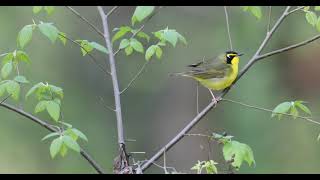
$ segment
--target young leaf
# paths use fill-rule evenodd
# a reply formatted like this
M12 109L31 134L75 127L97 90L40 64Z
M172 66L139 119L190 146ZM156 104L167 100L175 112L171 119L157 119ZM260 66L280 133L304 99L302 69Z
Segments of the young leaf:
M208 161L207 160L203 166L205 167L208 174L216 174L218 173L217 168L215 165L219 163L217 163L212 160Z
M39 13L42 9L42 6L33 6L33 13L35 14Z
M6 84L5 83L1 83L0 86L0 97L3 96L4 92L5 94L6 88Z
M127 56L131 55L133 51L133 48L130 46L129 46L125 48L125 52Z
M57 132L52 132L54 133L51 133L42 138L41 141L43 141L47 139L55 136L57 136L61 135Z
M86 40L78 40L82 43L80 43L81 47L81 50L84 57L87 53L90 53L93 49L92 45Z
M144 51L143 45L140 43L142 42L140 42L134 38L130 39L130 45L134 50L138 52L143 53Z
M320 6L315 6L314 10L315 8L315 11L320 11Z
M60 154L63 158L67 153L68 151L68 147L64 144L63 144L60 150Z
M156 55L159 60L162 56L162 49L158 46L157 45L156 51Z
M56 121L58 121L60 116L60 108L59 104L58 104L54 101L47 101L46 108L50 116Z
M241 7L243 11L247 11L249 8L249 6L241 6Z
M70 129L80 138L86 141L88 141L87 136L86 138L85 134L84 134L79 130L74 128Z
M51 24L53 23L41 23L43 24L38 24L38 26L40 30L40 32L50 39L51 42L54 43L59 35L59 31L56 27Z
M223 155L226 161L231 161L232 158L234 158L232 163L232 167L233 166L238 169L245 160L248 164L250 166L255 163L254 156L253 158L253 153L251 149L248 145L241 143L237 141L231 141L224 144L223 149Z
M284 102L282 103L277 106L276 107L273 111L271 117L273 117L277 115L278 115L279 121L281 118L281 114L276 114L279 113L287 113L289 110L292 104L291 102Z
M114 35L112 39L112 43L117 40L124 36L125 35L132 30L131 27L127 26L122 26L122 28L121 26L115 35Z
M28 54L23 51L19 51L21 50L17 51L16 52L16 58L20 61L27 62L25 63L30 63L30 60Z
M143 38L147 40L148 43L150 39L150 36L147 34L141 31L137 33L137 37Z
M186 40L181 34L177 32L178 39L185 45L187 45L187 41Z
M66 37L66 33L60 31L59 34L59 36L58 37L63 44L64 45L66 45L67 40Z
M119 48L120 49L126 48L128 45L129 47L130 41L127 39L122 39L120 43Z
M54 11L54 6L45 6L44 9L47 13L49 15L51 15Z
M134 25L137 21L140 22L142 21L152 13L155 7L153 6L137 6L132 17L132 25Z
M63 99L63 89L59 87L53 85L49 85L49 87L51 91L59 96L60 96L61 99Z
M175 47L178 40L178 36L176 31L174 30L165 30L164 33L164 39L171 43L174 47Z
M2 63L3 65L8 63L12 61L14 57L13 53L8 53L7 56L6 54L2 60Z
M109 53L107 49L103 46L95 42L90 42L90 44L91 46L99 51L104 52L102 53L108 54Z
M202 163L203 165L203 162L200 162L198 159L198 162L190 169L192 170L196 170L198 175L199 174L200 174L203 167Z
M320 16L317 21L316 28L318 31L319 33L320 31Z
M156 45L151 45L146 51L145 58L146 60L150 60L151 58L154 54L155 53L158 46Z
M314 12L310 11L307 11L306 15L305 16L306 19L308 23L312 25L313 26L315 26L317 22L317 16Z
M41 82L35 85L31 88L30 89L27 93L25 98L27 99L32 93L36 91L39 87L44 86L46 86Z
M52 158L54 158L60 150L62 146L63 142L63 140L61 136L53 140L50 146L50 154Z
M12 62L10 62L6 63L2 68L1 71L1 75L4 79L8 77L12 71L13 67L13 66Z
M295 106L291 106L290 114L292 115L295 120L299 114L298 111Z
M77 142L73 140L70 136L65 135L64 137L63 135L63 141L66 146L71 149L77 152L80 152L80 147Z
M20 75L21 76L17 76L13 79L17 82L22 83L29 83L29 82L25 77Z
M256 6L250 6L249 9L252 14L258 19L261 19L262 14L261 9L260 7Z
M11 80L7 82L6 85L6 89L9 95L10 93L11 95L11 96L14 100L18 100L19 99L20 91L20 86L17 82L13 81L12 82Z
M29 43L32 38L33 26L34 25L28 25L24 26L21 30L18 35L18 43L21 48L24 48L27 43Z
M312 114L309 108L303 104L301 103L303 102L297 101L295 102L295 106L299 108L306 113L310 115Z
M35 113L38 113L44 111L47 107L48 101L42 101L38 102L38 103L35 108Z

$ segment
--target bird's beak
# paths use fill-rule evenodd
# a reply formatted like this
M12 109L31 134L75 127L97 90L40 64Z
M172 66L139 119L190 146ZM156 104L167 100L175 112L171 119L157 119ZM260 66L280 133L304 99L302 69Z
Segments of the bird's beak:
M240 56L245 55L242 53L240 54L237 55Z

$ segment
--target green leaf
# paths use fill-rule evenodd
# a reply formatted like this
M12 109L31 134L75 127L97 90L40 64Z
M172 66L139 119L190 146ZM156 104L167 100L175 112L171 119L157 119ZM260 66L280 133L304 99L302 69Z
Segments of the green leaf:
M6 63L2 68L1 71L1 75L4 79L8 77L12 71L13 67L13 66L12 62L10 62Z
M271 117L273 117L277 115L278 115L278 118L280 121L282 114L277 114L280 113L287 113L292 105L292 103L290 102L284 102L282 103L277 106L276 107L273 111Z
M33 25L28 25L24 26L21 30L18 35L18 40L17 38L18 43L21 48L24 48L26 44L28 44L31 40L32 39Z
M87 53L90 53L93 49L92 45L86 40L80 40L81 44L80 42L81 50L84 57Z
M153 6L137 6L132 17L132 24L133 26L136 22L140 22L142 21L152 13L155 7Z
M151 45L146 51L145 58L146 60L150 60L151 58L154 54L155 53L158 46L156 45Z
M12 61L14 57L13 53L8 53L7 56L6 54L2 60L2 63L3 65L8 63Z
M102 53L108 54L109 53L107 49L103 46L95 42L90 42L90 44L93 48L98 50L99 51L104 52Z
M217 168L215 165L219 163L217 163L212 160L208 161L207 160L203 166L205 167L208 174L216 174L218 173Z
M63 99L63 94L64 96L63 91L63 89L59 87L53 85L49 85L49 87L51 91L59 96L60 96L61 99Z
M314 12L310 11L307 11L305 17L308 23L312 25L313 26L315 26L317 22L317 16Z
M201 169L203 168L203 164L202 166L203 162L200 162L198 159L198 162L190 169L192 170L196 170L198 175L199 174L201 173Z
M70 136L65 135L64 137L63 135L63 141L66 146L71 149L77 152L80 152L80 147L77 142L73 140Z
M120 43L119 48L120 49L126 48L128 45L129 47L130 41L127 39L122 39Z
M12 82L11 80L7 82L6 85L6 89L9 95L10 93L11 95L11 96L14 100L18 100L19 99L20 91L20 86L17 82L13 81Z
M241 7L243 11L247 11L249 8L249 6L241 6Z
M30 89L27 93L25 98L27 99L30 95L36 91L39 87L44 86L46 86L41 82L35 85L31 88Z
M319 33L320 31L320 16L317 21L316 28L318 31Z
M309 108L303 104L302 103L301 101L296 101L295 104L295 106L299 108L306 113L310 115L312 114Z
M173 30L165 30L164 33L164 39L171 43L174 47L175 47L178 40L177 32Z
M56 121L58 121L60 117L60 108L59 104L54 101L47 101L46 108L50 116Z
M158 46L157 45L156 51L156 55L159 60L162 56L162 52L163 53L161 48Z
M261 19L262 15L261 8L257 6L250 6L249 9L252 14L258 19Z
M298 111L295 106L291 106L290 114L292 115L295 120L299 114Z
M86 141L88 141L87 136L86 138L85 134L84 134L79 130L74 128L70 129L80 138Z
M250 166L255 163L255 162L252 150L251 149L248 145L241 143L237 141L231 141L224 144L223 149L223 155L226 161L231 161L232 157L233 159L232 166L236 167L238 169L242 165L243 161L246 161L248 164Z
M114 35L112 39L112 43L117 40L124 36L125 35L132 30L131 27L127 26L122 26L122 28L121 26L115 35Z
M41 23L43 24L38 24L38 26L40 30L40 32L50 39L51 42L54 43L58 37L59 35L59 30L53 25L51 24L53 23Z
M68 130L64 131L64 135L70 136L74 141L77 141L78 137L78 135L73 132L72 129L66 129Z
M305 11L309 11L310 7L311 6L304 6L303 10Z
M41 141L43 141L47 139L55 136L57 136L61 135L57 132L53 132L49 134L42 138Z
M39 13L42 9L42 6L33 6L33 13L35 14Z
M20 75L21 76L17 76L13 79L17 82L22 83L29 83L29 82L25 77Z
M35 108L35 113L38 113L44 111L47 107L48 101L42 101L38 102L38 103Z
M30 60L28 55L26 55L28 54L23 51L16 51L16 58L21 61L28 63L30 63Z
M59 34L59 36L58 37L63 44L64 45L66 45L67 40L66 37L66 33L60 31Z
M141 31L137 33L137 37L143 38L147 40L148 43L150 39L150 36L147 34Z
M185 45L187 45L187 41L186 40L181 34L177 32L178 39Z
M160 40L160 41L164 40L164 31L163 30L159 30L161 31L153 32L154 36Z
M5 94L6 88L6 83L1 83L0 86L0 97L3 96L4 92Z
M60 154L63 158L67 153L68 151L68 147L64 144L63 144L60 150Z
M61 106L61 100L57 98L56 98L53 100Z
M320 11L320 6L315 6L314 10L315 8L315 11Z
M134 38L130 39L130 45L134 50L138 52L143 53L144 51L143 45L140 43L142 42L140 42Z
M131 55L133 51L133 48L130 46L129 46L125 48L125 52L127 56Z
M51 15L54 11L55 7L54 9L54 6L45 6L44 9L47 13L49 15Z
M62 146L63 142L63 140L61 136L53 140L50 146L50 153L52 158L54 158L60 150Z

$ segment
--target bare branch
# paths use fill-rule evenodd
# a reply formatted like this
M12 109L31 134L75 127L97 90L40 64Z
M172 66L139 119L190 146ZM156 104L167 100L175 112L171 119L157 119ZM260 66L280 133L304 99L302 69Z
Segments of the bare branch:
M116 12L114 11L120 7L116 6L114 7L108 12L106 16L109 17L112 13Z
M271 20L272 6L269 6L268 20L267 31L268 34L270 30Z
M15 107L5 103L0 103L0 107L1 106L11 111L21 115L26 118L40 125L48 130L52 132L59 132L59 129L52 125L22 110L18 109ZM98 173L104 174L104 171L100 166L85 150L81 148L80 153L88 162Z
M224 5L224 9L226 20L227 29L228 35L229 40L230 50L233 50L231 37L230 33L229 20L227 9L226 5L225 7Z
M136 74L131 80L126 87L127 88L125 88L119 93L121 94L127 91L127 90L132 84L141 74L145 68L146 66L150 61L146 61L140 69Z
M0 105L5 102L8 98L12 96L12 94L10 94L7 96L2 100L1 99Z
M79 13L75 10L69 6L66 6L67 8L68 9L82 20L86 23L100 35L103 37L104 37L103 33L95 26L89 21Z

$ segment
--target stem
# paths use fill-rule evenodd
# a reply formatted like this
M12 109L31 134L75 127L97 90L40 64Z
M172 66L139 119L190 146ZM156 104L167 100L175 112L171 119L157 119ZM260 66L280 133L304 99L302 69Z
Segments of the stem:
M59 132L59 129L55 128L53 128L54 126L28 113L15 107L10 105L3 102L1 102L0 105L1 106L7 109L19 114L28 119L40 125L48 130L52 132ZM98 173L103 174L104 174L104 171L100 166L85 150L81 148L80 153L88 162Z
M228 7L224 6L224 9L226 20L227 29L228 35L229 40L230 50L233 50L231 37L230 33L229 20L228 15L227 8Z
M108 24L108 19L101 6L98 6L98 10L100 14L102 20L104 32L104 36L107 47L109 50L109 61L111 72L113 87L115 102L115 109L117 121L118 138L118 142L121 149L125 144L124 137L123 125L121 109L120 93L119 88L116 70L115 62L115 58L113 52L112 44L110 38L110 36Z

